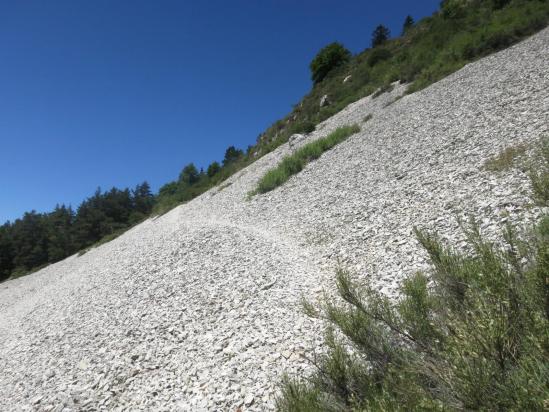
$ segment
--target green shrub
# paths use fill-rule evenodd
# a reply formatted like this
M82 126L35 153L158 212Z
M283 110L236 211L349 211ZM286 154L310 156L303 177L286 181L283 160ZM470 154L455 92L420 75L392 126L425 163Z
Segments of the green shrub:
M327 354L317 361L318 372L306 381L285 380L278 406L281 411L407 410L541 410L547 400L549 379L549 325L546 284L549 272L549 218L544 218L531 245L533 255L519 253L518 241L512 231L507 232L507 249L503 251L482 239L477 231L470 232L470 245L475 251L473 255L464 255L443 246L436 237L418 231L418 238L428 252L434 269L430 281L424 274L417 274L403 282L401 300L394 304L370 287L357 287L346 272L339 271L337 277L338 291L346 306L327 301L321 314L346 337L340 340L329 332L326 338Z
M541 206L549 207L549 138L545 138L542 142L539 157L536 163L540 165L532 170L530 173L530 177L532 184L534 199L537 204Z
M499 172L507 170L512 167L516 160L525 153L528 148L526 144L520 144L508 147L503 150L495 156L489 159L484 163L484 167L489 171L495 172Z
M298 173L304 168L306 164L320 157L325 152L346 139L350 136L360 131L359 126L353 125L339 128L327 136L305 145L289 156L285 157L277 167L267 172L259 181L255 193L265 193L272 190L286 182L291 176Z
M388 49L384 48L379 48L372 51L367 60L368 66L372 67L376 65L378 63L382 61L387 60L391 58L392 54Z
M315 84L321 82L333 69L346 63L350 60L351 54L341 43L334 42L321 49L310 64L311 76L312 79Z
M444 18L451 19L458 19L464 17L466 13L467 9L467 0L443 0L441 3L441 11Z
M325 319L329 325L325 340L326 352L315 359L316 372L306 378L284 378L277 406L279 411L405 411L428 410L446 411L471 410L494 411L523 411L546 410L549 399L549 215L545 214L532 232L521 236L509 225L504 232L504 242L495 244L483 238L476 224L472 222L466 231L469 253L464 253L446 245L434 234L416 230L416 236L430 258L431 266L430 276L419 272L402 282L400 299L393 302L367 284L357 285L345 271L337 271L337 287L341 300L326 299L320 309L309 303L303 305L308 315ZM549 186L549 151L545 145L541 164L536 167L533 184L541 185L545 202Z
M500 9L504 7L508 4L509 4L511 0L492 0L493 7L496 9Z
M302 122L294 124L291 128L289 133L292 134L299 133L299 134L303 133L307 134L312 132L315 130L316 126L314 122L307 120Z

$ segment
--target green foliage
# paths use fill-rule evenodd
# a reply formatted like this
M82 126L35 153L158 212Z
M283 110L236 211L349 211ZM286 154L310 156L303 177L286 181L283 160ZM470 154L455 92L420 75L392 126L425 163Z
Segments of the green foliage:
M306 120L304 121L299 123L295 123L290 130L290 133L293 134L297 133L301 134L303 133L307 134L312 132L315 130L316 126L312 121Z
M407 15L403 24L402 36L403 36L413 27L415 23L414 20L411 15Z
M441 12L443 17L447 19L455 19L462 18L466 14L468 5L466 0L443 0L441 3Z
M320 311L308 303L305 307L307 314L325 319L330 326L325 339L326 353L315 361L316 372L305 380L284 378L277 406L280 411L435 410L529 411L546 409L549 396L549 216L544 214L532 232L520 236L510 225L505 229L503 242L495 244L484 239L473 220L465 231L468 243L468 254L446 245L434 234L416 229L416 236L430 258L431 266L430 276L418 272L403 282L399 301L391 301L368 284L357 285L346 271L339 270L336 277L339 300L326 299ZM544 194L549 187L548 173L549 157L546 145L539 161L535 167L533 184L545 185Z
M208 168L206 173L198 172L195 167L192 174L196 177L190 180L185 178L177 181L166 184L160 188L152 213L154 215L161 215L169 211L175 207L183 203L191 200L205 192L211 188L219 184L235 173L248 165L254 160L251 149L246 154L241 150L231 146L226 150L222 166L217 162L213 162Z
M132 192L133 208L133 216L130 214L130 220L139 220L135 216L140 215L144 217L150 214L155 202L155 198L151 191L149 183L145 181L141 184L136 186Z
M444 246L434 235L418 232L419 239L428 252L434 268L431 279L419 273L405 281L401 289L402 298L395 304L369 286L358 287L344 271L337 273L337 288L345 306L327 300L321 313L345 338L337 340L330 331L326 338L327 353L317 361L317 372L306 381L284 381L278 408L284 411L316 410L320 411L377 410L541 410L546 400L549 381L549 323L547 283L549 270L549 221L545 218L531 243L532 255L519 252L517 236L511 231L507 231L507 246L505 250L482 239L476 230L470 234L470 245L475 252L471 255L465 255Z
M256 193L265 193L272 190L286 182L291 176L298 173L310 162L320 157L325 152L346 139L350 136L360 131L359 126L354 125L339 128L327 136L305 145L291 155L284 158L276 168L269 171L259 180Z
M63 259L81 249L88 247L106 236L115 234L146 218L152 210L155 200L148 183L144 182L131 191L127 189L121 190L114 188L104 193L98 188L93 196L82 202L75 213L71 208L64 205L57 205L53 211L48 213L37 213L33 211L24 214L22 218L7 223L0 227L0 280L21 276Z
M316 84L322 81L333 69L346 63L350 60L351 54L342 44L335 42L326 46L322 49L319 52L315 57L310 64L311 75L312 81Z
M215 161L208 166L207 171L207 175L209 178L213 178L221 169L221 167L219 163Z
M179 177L179 181L181 184L190 186L193 185L198 182L199 178L200 178L198 169L196 167L192 162L184 167Z
M237 149L233 146L231 146L226 149L225 156L224 155L223 165L226 166L237 161L242 158L244 154L242 150L238 149Z
M538 162L539 166L532 170L530 173L531 182L535 201L538 205L548 207L549 205L549 138L545 138L542 142Z
M367 49L352 58L343 66L334 69L303 98L286 117L276 122L262 134L256 149L262 155L285 143L294 132L294 125L307 121L317 124L341 110L354 101L369 95L383 86L398 80L409 84L408 93L422 89L463 67L467 63L513 44L545 27L549 19L549 2L537 0L514 0L497 10L491 0L452 0L441 5L441 11L419 21L407 29L402 38L387 39L382 48L392 53L390 58L369 60L378 48ZM330 106L319 107L320 98L326 94L330 96ZM344 83L342 79L351 74L352 80ZM377 63L371 67L369 61Z
M500 9L504 7L508 4L509 4L511 0L492 0L493 7L496 9Z
M371 54L369 55L367 60L368 66L372 67L376 65L378 63L382 61L390 59L392 55L391 51L385 48L375 48L377 49L373 50Z
M14 253L12 241L11 226L8 222L0 227L0 282L8 278L12 272L14 268L13 258Z
M528 147L524 144L520 144L518 145L510 146L502 151L496 156L489 159L485 162L484 167L489 171L496 172L500 172L511 168L517 159L524 154Z
M390 32L388 28L386 26L382 25L378 25L375 29L372 34L372 47L375 48L383 44L388 40L390 36Z

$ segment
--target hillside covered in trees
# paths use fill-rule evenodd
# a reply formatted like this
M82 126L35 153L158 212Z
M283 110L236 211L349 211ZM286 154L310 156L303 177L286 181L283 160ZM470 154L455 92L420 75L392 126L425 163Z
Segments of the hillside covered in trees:
M28 212L13 222L7 222L0 226L0 281L12 277L20 276L47 264L57 262L79 251L83 253L90 246L110 240L141 221L153 214L160 214L183 202L190 200L232 174L245 156L243 151L231 146L227 149L222 165L214 161L206 171L199 170L192 163L185 166L176 181L168 183L161 187L158 194L153 194L147 181L138 185L133 189L122 189L114 188L103 192L99 187L92 196L82 202L75 210L70 206L62 204L55 207L53 211L44 213Z
M114 188L105 192L98 190L75 209L65 205L57 205L53 211L45 213L27 212L22 218L0 225L0 280L21 275L46 264L55 262L101 241L109 240L149 216L163 213L180 204L196 197L287 141L294 133L310 133L321 122L355 101L372 94L376 96L390 89L395 81L409 84L408 93L424 88L461 68L467 63L493 52L503 49L546 26L549 19L549 2L544 0L444 0L435 14L415 23L409 15L404 21L401 35L393 38L387 28L381 24L373 31L371 39L365 39L366 50L354 56L342 44L334 43L324 47L310 64L313 89L294 108L290 114L276 122L258 137L256 144L243 150L230 146L221 162L213 161L204 172L191 163L184 167L178 179L163 185L155 196L146 181L132 190Z
M70 206L58 205L49 213L28 212L21 218L12 223L8 222L0 227L0 279L23 274L30 270L62 259L93 244L106 236L114 234L142 220L151 213L155 198L146 181L131 190L127 189L121 190L116 188L103 192L99 189L90 197L81 203L75 212Z

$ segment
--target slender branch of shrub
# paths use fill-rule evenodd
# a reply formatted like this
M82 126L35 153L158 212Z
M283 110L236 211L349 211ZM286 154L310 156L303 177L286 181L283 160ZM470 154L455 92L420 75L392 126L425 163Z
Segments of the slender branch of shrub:
M435 234L416 230L416 236L430 258L432 269L429 274L416 273L403 282L399 301L393 302L369 286L361 287L355 284L348 273L341 270L337 272L336 281L340 300L327 300L318 310L311 304L304 305L308 314L325 319L329 326L325 341L326 353L313 363L316 372L305 378L284 378L276 407L281 411L438 410L545 410L549 396L549 215L544 214L532 232L519 236L518 231L509 225L505 229L503 242L497 244L484 239L474 220L465 231L470 253L465 253L444 244ZM549 147L546 140L531 175L534 195L541 207L547 204L549 189Z

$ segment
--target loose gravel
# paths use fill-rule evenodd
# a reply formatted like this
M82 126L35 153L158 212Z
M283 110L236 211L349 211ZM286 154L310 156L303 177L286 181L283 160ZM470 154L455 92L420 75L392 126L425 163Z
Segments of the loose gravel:
M115 410L254 411L274 409L274 397L281 374L306 372L310 367L305 358L321 344L323 325L306 318L299 309L302 296L313 301L332 285L335 266L346 267L393 298L401 278L426 267L426 258L412 234L413 227L436 228L445 239L461 245L458 216L477 215L482 231L495 239L506 220L528 226L541 211L530 205L528 177L519 167L498 173L487 172L483 163L508 146L533 142L549 133L549 28L511 48L471 64L424 90L401 98L407 86L401 85L375 99L367 96L326 121L295 147L283 145L228 180L232 184L220 186L160 217L150 219L111 242L48 267L29 276L0 284L0 410L81 411ZM352 122L361 124L363 130L323 155L282 186L266 194L247 198L261 176L297 147ZM369 113L373 119L361 123Z

